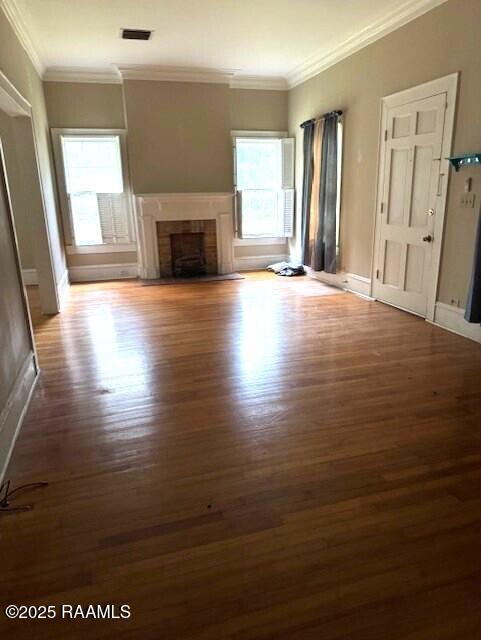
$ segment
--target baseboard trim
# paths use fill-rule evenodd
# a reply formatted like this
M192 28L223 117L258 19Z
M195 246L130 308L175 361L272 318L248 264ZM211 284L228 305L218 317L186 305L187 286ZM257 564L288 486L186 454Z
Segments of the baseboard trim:
M244 271L252 271L264 269L269 265L275 263L289 260L289 256L276 254L278 255L245 256L243 257L234 257L234 270L239 272Z
M321 282L344 290L344 274L345 273L341 272L334 274L327 273L323 271L316 271L306 265L305 269L308 276Z
M461 336L472 340L481 343L481 325L469 323L464 318L465 310L451 305L440 302L436 302L435 309L435 315L433 324Z
M357 274L351 273L345 273L343 282L345 290L355 293L367 299L372 300L371 291L371 279L367 277L361 276Z
M22 269L22 273L24 284L28 286L29 285L38 285L38 277L37 270L34 268L31 268L27 269Z
M69 273L68 269L65 269L63 274L60 280L57 284L58 296L59 298L60 308L62 308L69 296L70 289L69 288L70 284L69 279Z
M15 381L5 406L0 413L0 484L4 477L12 454L16 439L19 433L33 393L38 377L38 373L34 359L34 355L31 351L24 361Z
M366 277L351 273L342 271L335 274L315 271L309 267L306 267L306 271L309 276L324 283L344 290L355 294L369 300L373 300L370 294L371 292L371 279Z
M68 268L68 275L71 282L86 282L125 279L132 279L138 277L138 263L120 263L118 264L94 265L77 266Z

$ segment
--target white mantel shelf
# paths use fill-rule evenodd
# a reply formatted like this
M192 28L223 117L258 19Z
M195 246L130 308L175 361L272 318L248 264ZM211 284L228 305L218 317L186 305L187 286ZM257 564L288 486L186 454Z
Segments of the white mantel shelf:
M159 259L156 223L162 221L197 220L216 219L216 224L219 273L224 274L233 273L233 242L234 236L233 213L233 193L156 193L154 194L138 194L134 195L135 205L135 213L139 245L139 276L144 279L154 279L159 278Z

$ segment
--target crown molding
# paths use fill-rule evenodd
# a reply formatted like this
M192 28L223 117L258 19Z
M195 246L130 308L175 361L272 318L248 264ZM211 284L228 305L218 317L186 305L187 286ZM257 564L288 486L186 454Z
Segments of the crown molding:
M50 67L45 72L43 76L43 80L49 82L93 83L108 84L122 84L122 79L117 69L113 67L110 69L98 69L74 67Z
M30 104L22 95L10 81L4 73L0 71L0 110L5 111L8 115L13 117L22 116L30 116L32 108Z
M20 11L15 0L0 0L0 7L5 15L21 45L27 54L39 76L42 77L45 70L45 66L30 36Z
M288 89L286 78L282 77L256 76L252 75L240 76L235 75L230 82L230 87L236 89L274 90L281 91Z
M409 0L393 10L389 12L363 29L354 33L328 52L320 51L308 58L302 63L290 71L287 75L287 82L288 88L292 88L304 82L379 39L401 27L416 18L447 1L448 0Z
M287 84L285 78L279 77L257 76L238 76L234 70L172 67L162 67L146 65L121 65L108 69L103 69L72 67L51 67L46 70L43 76L43 80L49 82L67 82L113 84L122 83L124 79L131 80L194 82L228 84L231 88L240 89L275 90L287 90Z
M118 70L123 80L142 80L165 81L229 84L237 71L238 70L188 67L156 66L151 65L117 65Z

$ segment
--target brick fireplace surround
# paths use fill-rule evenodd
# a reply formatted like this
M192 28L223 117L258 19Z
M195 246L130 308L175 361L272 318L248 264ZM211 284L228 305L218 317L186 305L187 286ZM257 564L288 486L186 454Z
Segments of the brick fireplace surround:
M204 256L206 263L206 274L218 274L217 253L217 245L216 220L210 220L190 220L168 221L157 221L156 226L159 257L159 277L171 277L173 274L171 243L171 234L192 233L203 233Z

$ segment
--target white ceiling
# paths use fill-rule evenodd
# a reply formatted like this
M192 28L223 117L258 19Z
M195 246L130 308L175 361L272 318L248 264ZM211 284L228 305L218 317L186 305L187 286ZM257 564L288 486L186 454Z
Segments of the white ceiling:
M446 0L2 0L20 23L23 37L36 52L44 68L80 68L106 72L113 65L147 65L235 70L238 75L280 77L294 84ZM153 39L147 42L120 40L120 28L154 29Z

